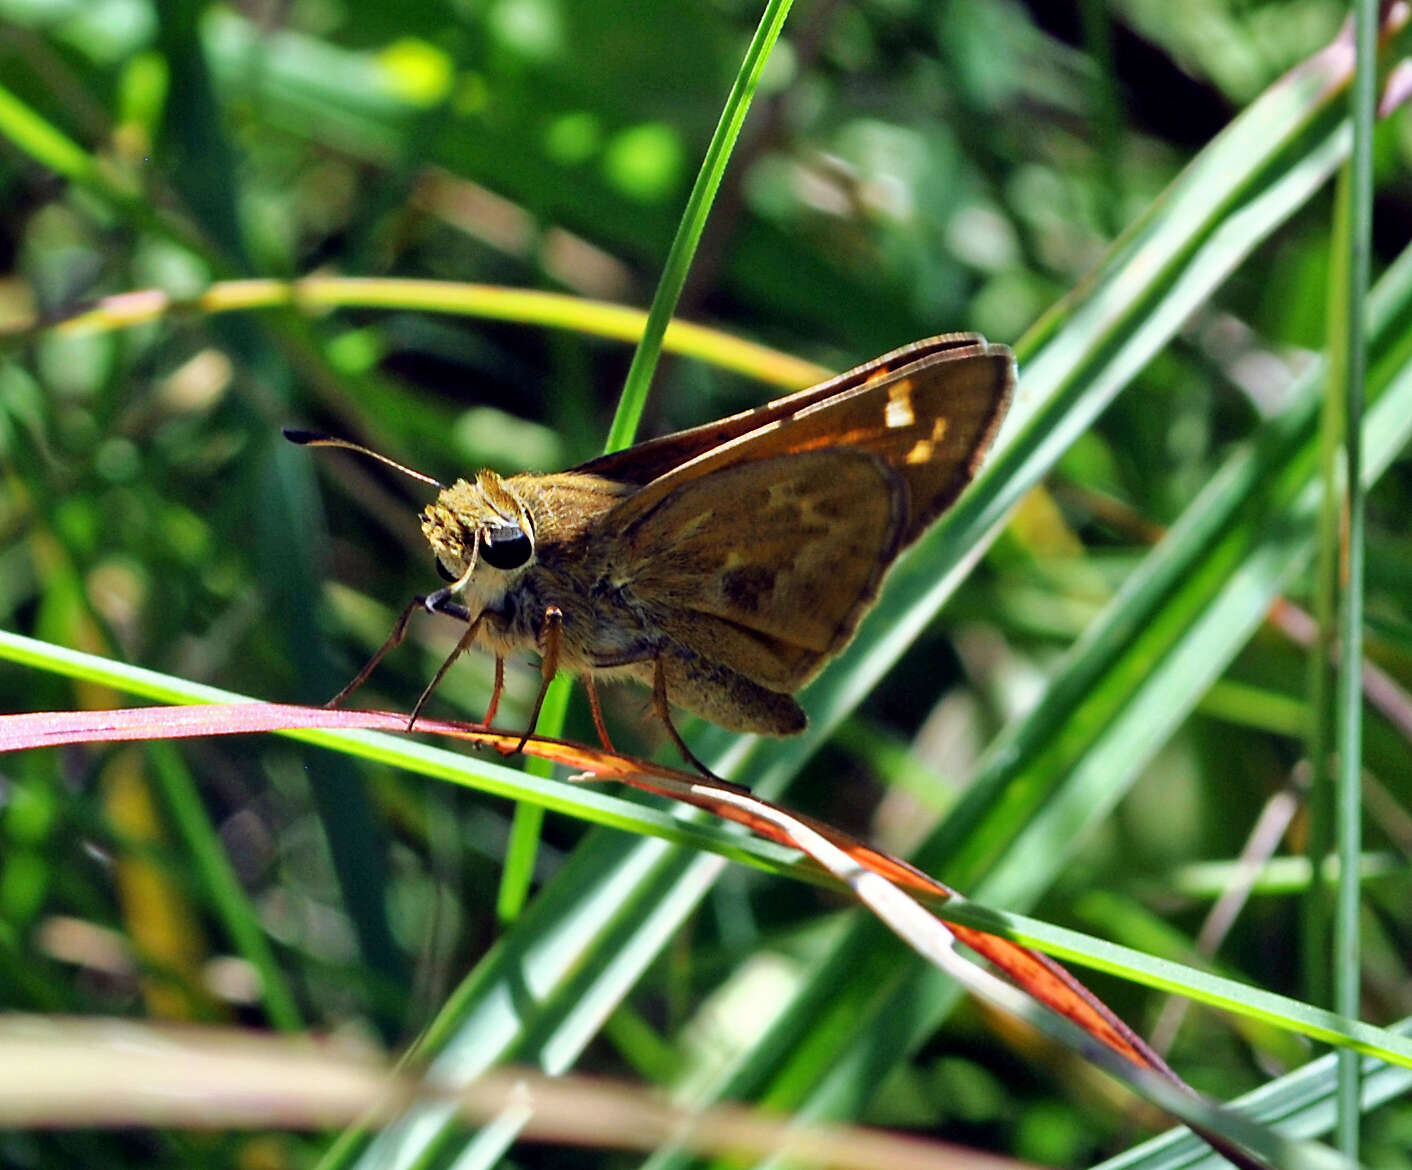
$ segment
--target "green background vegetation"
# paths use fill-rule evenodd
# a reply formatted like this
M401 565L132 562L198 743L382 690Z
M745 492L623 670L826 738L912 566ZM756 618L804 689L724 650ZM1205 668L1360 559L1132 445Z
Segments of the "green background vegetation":
M1023 374L1011 459L902 567L856 652L803 697L819 733L736 760L735 777L898 852L990 903L1200 967L1196 933L1267 801L1295 791L1301 810L1264 848L1287 860L1239 914L1213 968L1316 1006L1329 1002L1327 922L1299 860L1328 830L1327 800L1304 801L1309 743L1328 710L1305 650L1262 615L1276 593L1316 609L1317 365L1338 307L1338 258L1349 233L1332 196L1345 96L1275 79L1329 42L1345 13L1336 3L799 2L770 59L677 313L837 370L929 334L970 328L1019 347ZM330 311L180 309L129 328L31 329L111 295L155 288L189 301L216 279L350 275L487 283L646 306L759 12L754 5L587 0L303 1L264 8L117 0L0 0L3 113L0 320L13 323L0 357L0 629L266 700L318 704L338 689L381 641L402 603L438 584L417 526L418 488L352 456L290 448L278 428L310 425L358 439L445 481L479 468L559 470L601 450L632 349L590 334L587 308L549 329L507 304L483 317L400 307L375 283L360 302ZM535 857L507 843L526 823L467 778L459 788L400 767L267 738L15 755L0 762L0 1006L27 1011L179 1018L346 1032L400 1049L434 1022L432 1049L588 1071L921 1132L1056 1165L1087 1165L1131 1143L1136 1125L1071 1058L997 1024L830 894L601 826L590 795L562 794ZM1396 459L1412 412L1395 394L1412 345L1407 268L1412 122L1397 112L1377 131L1374 276L1384 275L1369 392L1384 410L1370 445L1368 652L1397 697L1412 680L1412 482ZM1385 1025L1410 1013L1409 730L1381 707L1368 710L1364 1018ZM0 1163L18 1166L375 1164L387 1149L331 1135L0 1134ZM1301 1065L1318 1050L1267 1023L1196 1009L1176 1035L1172 1064L1200 1089L1229 1100ZM744 373L670 354L657 372L642 433L661 433L747 407L780 391ZM0 668L4 711L128 705L143 693L18 663ZM406 711L454 639L456 630L424 617L356 701ZM1369 1164L1407 1166L1412 1113L1396 1103L1370 1111L1364 1131ZM472 654L445 680L432 712L476 719L487 699L492 663ZM613 690L608 718L625 749L660 748L642 692ZM1165 998L1125 979L1079 973L1144 1033ZM494 1006L527 955L555 974L522 1018ZM953 596L951 570L1039 474L1047 475ZM514 662L499 723L518 729L538 682L532 662ZM629 1157L519 1145L514 1164L624 1163ZM582 693L572 694L565 734L593 741ZM468 1140L454 1130L421 1155L447 1166ZM689 727L706 758L726 760L731 738ZM78 145L66 163L20 108Z

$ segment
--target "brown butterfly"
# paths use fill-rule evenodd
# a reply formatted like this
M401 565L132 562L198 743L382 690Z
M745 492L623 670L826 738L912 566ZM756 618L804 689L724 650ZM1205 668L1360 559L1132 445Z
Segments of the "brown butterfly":
M1011 352L976 335L955 334L916 342L815 386L749 411L610 454L557 474L501 476L489 470L447 486L358 445L306 430L283 432L298 444L347 447L380 460L438 489L421 522L446 586L409 603L383 647L330 705L341 702L403 638L410 615L419 608L457 618L468 627L411 712L409 729L446 671L467 647L479 643L497 656L495 684L484 725L493 719L503 685L504 657L521 646L541 652L543 681L525 737L533 731L548 683L561 668L584 679L600 739L610 748L595 685L598 680L633 679L653 687L655 709L684 756L705 773L670 721L669 701L734 731L787 735L803 731L807 716L792 696L848 643L895 557L956 499L975 475L1008 407L1015 376Z

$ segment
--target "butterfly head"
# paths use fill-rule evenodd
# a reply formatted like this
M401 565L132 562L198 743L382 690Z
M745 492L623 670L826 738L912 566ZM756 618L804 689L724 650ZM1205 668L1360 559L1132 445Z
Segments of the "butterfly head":
M433 550L437 573L464 595L467 591L486 595L478 599L484 604L492 602L535 558L535 538L533 518L526 504L492 471L482 471L472 483L462 479L440 491L437 500L424 509L421 528Z
M534 561L535 553L534 519L526 502L492 471L482 471L472 483L461 479L448 487L430 476L357 443L315 431L285 427L284 436L296 445L336 447L351 450L380 462L438 490L437 500L422 511L422 529L434 552L436 570L469 605L479 601L482 608L503 597L515 578Z

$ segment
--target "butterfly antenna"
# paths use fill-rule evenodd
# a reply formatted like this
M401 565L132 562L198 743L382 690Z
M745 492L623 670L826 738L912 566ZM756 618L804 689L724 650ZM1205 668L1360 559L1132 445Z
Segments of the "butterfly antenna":
M293 443L303 446L321 446L347 449L364 455L382 463L410 477L442 490L445 485L432 477L406 466L388 457L359 444L320 432L293 428L283 428L283 436Z

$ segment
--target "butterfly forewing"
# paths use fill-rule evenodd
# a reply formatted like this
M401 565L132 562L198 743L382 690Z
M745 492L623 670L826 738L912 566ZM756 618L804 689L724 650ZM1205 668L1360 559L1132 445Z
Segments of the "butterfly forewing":
M882 458L908 484L909 514L901 538L901 548L910 544L958 497L975 475L994 438L1009 403L1013 381L1013 363L1008 351L989 350L966 355L937 355L909 365L850 393L851 401L838 407L850 416L849 427L831 439L823 437L829 428L828 420L815 420L815 433L806 438L802 431L794 441L798 448L806 444L855 445ZM822 413L827 408L821 405L800 414Z
M980 345L953 352L940 352L895 368L881 360L858 369L875 371L865 380L841 375L842 390L821 399L808 391L781 402L804 398L802 405L781 416L772 404L759 412L767 421L668 470L615 508L607 523L622 529L649 512L685 483L737 463L803 451L845 446L875 454L901 475L909 488L909 513L901 545L909 544L938 513L950 504L972 478L1007 408L1014 374L1009 350Z
M1013 372L1008 352L980 344L936 348L894 367L884 358L841 377L829 395L806 392L755 415L764 423L715 445L647 484L611 511L604 527L623 536L626 575L638 595L669 598L660 618L664 631L703 655L719 654L719 639L730 639L735 667L760 685L787 691L802 685L848 640L892 561L967 485L991 441L1008 402ZM736 627L727 632L699 619L708 616Z

